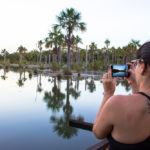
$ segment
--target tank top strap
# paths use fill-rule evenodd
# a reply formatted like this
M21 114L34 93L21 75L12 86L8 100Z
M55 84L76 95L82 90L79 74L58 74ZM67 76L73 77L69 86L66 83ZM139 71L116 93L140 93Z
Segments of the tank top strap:
M146 97L150 100L150 96L149 96L143 92L137 92L137 93L142 95Z

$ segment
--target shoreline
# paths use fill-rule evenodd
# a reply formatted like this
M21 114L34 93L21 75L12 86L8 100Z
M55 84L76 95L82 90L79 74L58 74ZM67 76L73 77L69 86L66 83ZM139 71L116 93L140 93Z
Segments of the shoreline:
M72 73L72 75L65 75L63 72L63 70L56 71L52 71L49 67L49 65L44 65L43 69L40 69L40 65L36 65L30 64L32 65L25 65L24 64L23 69L30 69L32 70L37 69L37 72L40 73L42 72L43 73L46 75L53 76L59 76L59 75L63 76L67 76L80 77L85 77L83 78L89 77L98 78L102 77L102 76L105 71L106 70L100 71L90 71L84 70L86 71L81 71L80 75L79 73L78 75L77 71L73 70L71 71ZM11 65L7 66L9 68L19 68L19 64L9 64ZM4 68L5 66L6 65L0 64L0 67Z

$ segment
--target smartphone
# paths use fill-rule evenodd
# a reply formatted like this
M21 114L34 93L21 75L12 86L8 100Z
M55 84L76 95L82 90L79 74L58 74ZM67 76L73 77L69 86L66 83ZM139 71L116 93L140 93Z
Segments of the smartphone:
M112 77L128 77L129 76L128 69L129 71L129 66L127 65L111 65L112 73Z

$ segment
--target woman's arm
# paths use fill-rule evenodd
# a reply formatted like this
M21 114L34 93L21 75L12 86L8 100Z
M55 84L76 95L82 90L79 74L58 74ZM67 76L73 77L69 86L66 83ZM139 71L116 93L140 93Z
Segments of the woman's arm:
M112 79L111 70L109 70L107 74L106 72L103 77L103 81L104 95L101 105L97 114L96 118L94 122L93 131L96 137L101 139L106 137L110 132L112 129L112 125L111 121L112 116L112 112L113 106L111 109L111 102L108 101L111 101L113 94L114 96L115 89L117 78Z

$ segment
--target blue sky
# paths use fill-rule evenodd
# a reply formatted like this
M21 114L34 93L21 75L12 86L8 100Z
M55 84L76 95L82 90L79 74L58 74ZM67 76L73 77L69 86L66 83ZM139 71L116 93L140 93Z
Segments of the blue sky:
M92 1L84 0L0 0L0 16L1 20L0 27L0 50L6 48L10 52L14 52L21 45L25 46L29 50L36 48L36 44L38 40L44 39L47 35L48 31L51 30L52 24L56 24L56 15L59 15L60 11L64 9L72 7L81 13L82 17L82 21L87 24L87 31L84 33L79 33L83 41L81 47L85 47L92 42L96 42L99 48L103 47L105 39L107 38L111 41L111 45L116 47L125 45L132 39L140 40L142 43L146 41L150 40L150 21L149 17L150 13L150 0L90 0Z

